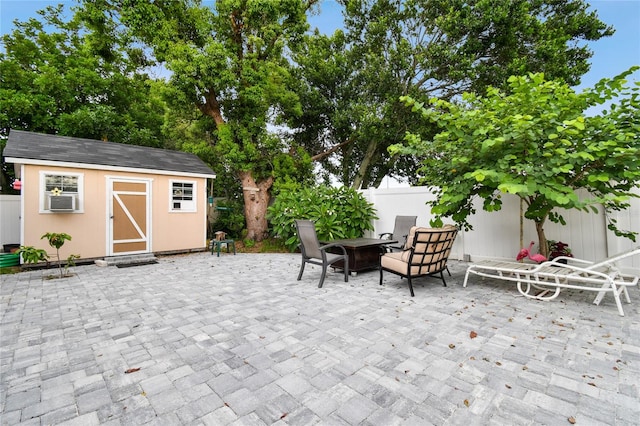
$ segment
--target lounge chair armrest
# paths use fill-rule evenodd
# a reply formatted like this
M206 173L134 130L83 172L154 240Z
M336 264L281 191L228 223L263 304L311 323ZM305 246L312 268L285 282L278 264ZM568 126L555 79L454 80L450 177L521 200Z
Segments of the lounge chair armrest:
M560 261L565 261L574 263L579 264L589 265L593 264L593 262L585 260L567 256L558 256L549 261L550 262L556 263L560 263Z
M380 233L379 235L379 239L391 239L391 238L393 234L389 232L385 232L387 233ZM382 238L385 237L386 235L386 238Z

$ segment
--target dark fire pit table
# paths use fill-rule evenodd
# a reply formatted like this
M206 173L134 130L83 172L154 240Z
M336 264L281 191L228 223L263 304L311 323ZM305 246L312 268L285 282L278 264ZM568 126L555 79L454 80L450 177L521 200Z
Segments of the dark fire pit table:
M368 270L378 269L380 264L380 256L384 251L384 245L398 243L394 240L388 240L369 238L357 238L353 239L344 239L328 241L321 241L321 244L333 243L342 245L345 249L348 255L349 261L349 271L357 273ZM341 254L340 248L329 248L328 252ZM344 268L342 260L332 265L335 268Z

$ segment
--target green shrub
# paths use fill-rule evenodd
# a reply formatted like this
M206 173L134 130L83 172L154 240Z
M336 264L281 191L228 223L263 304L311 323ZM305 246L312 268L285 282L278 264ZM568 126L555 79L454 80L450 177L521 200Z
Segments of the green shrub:
M305 219L314 221L319 240L329 240L362 237L367 230L373 230L373 220L377 219L374 207L358 191L345 187L336 188L325 186L318 186L309 188L289 188L281 190L272 205L268 208L267 217L271 224L272 233L284 241L284 245L291 251L295 250L299 243L295 226L295 219Z
M38 249L32 246L21 246L17 252L22 258L24 263L31 263L35 264L39 262L47 261L49 259L49 255L47 254L46 250L42 249Z

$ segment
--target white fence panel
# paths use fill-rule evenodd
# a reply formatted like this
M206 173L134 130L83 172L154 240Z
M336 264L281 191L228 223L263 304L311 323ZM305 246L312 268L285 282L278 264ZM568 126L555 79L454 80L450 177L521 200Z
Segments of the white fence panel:
M617 222L618 226L622 229L628 229L636 232L640 232L640 198L636 198L631 200L629 208L624 211L618 212L612 216ZM640 241L634 243L627 239L617 237L612 233L608 231L607 238L610 254L619 253L640 245ZM639 256L637 256L624 263L624 266L640 271L640 260ZM636 188L636 194L640 195L640 188Z
M520 198L505 193L502 197L502 210L497 212L487 212L482 209L482 199L475 200L476 214L468 218L473 230L467 232L461 231L452 250L452 258L460 260L464 259L474 261L485 259L494 259L513 260L520 249ZM588 213L573 209L562 212L567 224L566 226L549 222L545 223L545 234L547 238L568 243L575 257L592 260L602 259L640 245L624 238L617 237L607 229L607 221L602 209L597 213ZM429 226L429 222L433 217L426 202L435 198L426 186L405 188L368 189L361 192L374 205L378 218L374 223L374 230L369 236L377 237L381 232L392 232L396 215L418 215L417 224L421 226ZM613 216L621 229L640 232L640 199L632 199L630 208ZM525 219L523 223L523 245L528 246L530 241L535 241L534 253L538 251L538 240L533 221ZM622 264L625 268L640 272L640 255Z
M20 216L21 204L19 195L8 195L0 194L0 244L20 244Z

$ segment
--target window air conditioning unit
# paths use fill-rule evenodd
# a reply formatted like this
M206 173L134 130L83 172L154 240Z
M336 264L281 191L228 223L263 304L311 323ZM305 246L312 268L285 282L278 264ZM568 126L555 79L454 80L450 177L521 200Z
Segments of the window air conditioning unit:
M59 212L70 212L75 210L75 197L72 195L57 195L59 196L49 195L49 210Z

